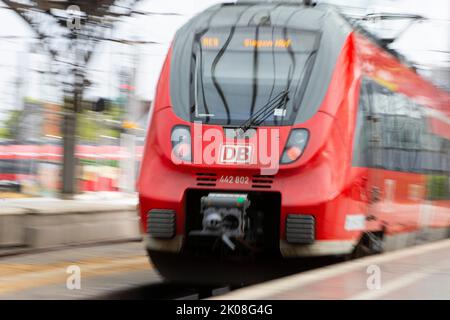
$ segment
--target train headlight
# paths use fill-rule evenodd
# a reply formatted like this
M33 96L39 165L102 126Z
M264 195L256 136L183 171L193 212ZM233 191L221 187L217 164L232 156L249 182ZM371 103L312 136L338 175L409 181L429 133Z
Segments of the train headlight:
M191 145L191 136L189 127L185 126L175 126L172 131L171 135L172 151L172 157L175 157L176 159L188 162L191 162L192 158Z
M291 131L291 132L287 142L281 158L281 164L288 164L293 162L297 160L302 154L306 146L308 141L309 135L308 131L305 129L295 129Z

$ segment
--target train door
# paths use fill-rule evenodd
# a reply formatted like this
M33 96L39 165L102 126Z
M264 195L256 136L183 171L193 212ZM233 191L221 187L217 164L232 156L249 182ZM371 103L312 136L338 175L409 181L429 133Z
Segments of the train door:
M385 250L391 250L409 246L416 242L415 235L420 228L419 224L425 191L425 177L421 174L420 159L422 128L422 116L419 109L414 105L408 97L373 81L366 85L369 114L367 125L369 132L369 161L368 185L369 203L368 208L370 217L377 221L386 239Z
M382 133L381 135L382 126L380 114L376 112L373 99L373 90L372 81L367 80L364 81L362 90L364 97L364 101L366 113L365 124L366 129L367 149L366 161L369 169L368 172L367 190L369 209L369 219L373 219L376 220L376 208L381 199L382 181L382 171L380 170L382 161L381 146Z
M366 203L366 227L357 249L356 255L371 253L381 251L381 238L383 226L379 217L379 205L381 198L383 176L381 170L375 166L380 162L379 157L381 156L378 151L381 138L381 126L380 119L373 110L371 80L367 78L363 78L361 83L359 99L359 105L356 124L353 148L353 166L363 169L362 185L361 187L362 195L361 199Z

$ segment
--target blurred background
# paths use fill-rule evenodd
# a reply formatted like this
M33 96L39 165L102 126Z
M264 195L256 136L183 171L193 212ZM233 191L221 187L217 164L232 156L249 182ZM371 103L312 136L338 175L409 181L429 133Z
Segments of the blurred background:
M154 267L150 267L143 247L136 209L138 203L135 186L139 171L151 106L161 68L176 30L195 14L216 3L228 1L212 0L0 0L0 299L90 298L99 296L108 299L138 298L169 299L193 296L191 291L164 283ZM318 0L312 2L333 4L354 23L360 25L376 35L390 48L398 52L408 64L439 88L450 91L450 0ZM434 218L429 200L443 200L442 212L447 209L449 184L448 176L436 175L430 180L431 197L418 207L420 232L413 234L412 244L420 244L431 238L428 228ZM425 286L408 287L400 298L416 297L424 292L432 292L437 298L448 297L448 268L434 271L441 276L427 278ZM387 278L397 275L394 286L411 284L403 276L421 264L412 259L387 268ZM83 290L68 290L65 268L71 264L83 268ZM426 256L421 250L418 255L427 268L440 264L450 243ZM366 283L366 270L352 273L344 290L347 295L361 280ZM317 294L336 293L338 280L329 291L318 286ZM201 289L198 298L213 295ZM418 200L422 189L414 189ZM316 266L307 264L305 271Z
M0 4L0 198L45 197L70 197L76 194L99 192L134 193L146 131L149 113L160 70L174 33L186 20L210 5L224 1L210 0L96 0L88 1L2 0ZM425 77L441 88L450 90L449 29L450 2L446 0L329 0L321 1L337 5L342 12L377 35L402 55Z

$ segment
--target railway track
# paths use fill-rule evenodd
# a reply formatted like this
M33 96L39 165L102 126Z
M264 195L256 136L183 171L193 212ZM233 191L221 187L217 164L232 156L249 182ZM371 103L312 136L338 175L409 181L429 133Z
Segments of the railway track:
M61 248L56 250L39 251L0 257L0 299L52 299L141 300L147 299L166 300L192 300L205 299L229 292L242 287L222 285L210 286L190 284L182 285L165 282L160 276L152 265L148 263L148 259L141 243L137 242ZM80 290L71 290L66 287L66 281L70 275L67 271L69 266L79 266L81 271ZM326 265L337 261L318 261L306 265L302 268L290 270L285 274L297 273Z
M231 292L233 290L238 289L238 287L224 286L206 286L184 285L163 282L118 291L99 296L95 299L108 300L184 300L199 300L208 298Z

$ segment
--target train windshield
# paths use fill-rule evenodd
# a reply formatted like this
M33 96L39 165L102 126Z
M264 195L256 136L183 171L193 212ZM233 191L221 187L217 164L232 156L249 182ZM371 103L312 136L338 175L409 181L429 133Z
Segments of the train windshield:
M240 125L254 115L268 103L283 92L289 92L288 100L283 103L271 108L261 125L287 125L292 124L301 101L317 50L318 42L317 32L290 30L285 28L261 27L218 28L212 29L198 36L195 42L193 67L194 85L192 89L193 103L194 107L192 113L194 120L212 124L235 125Z

